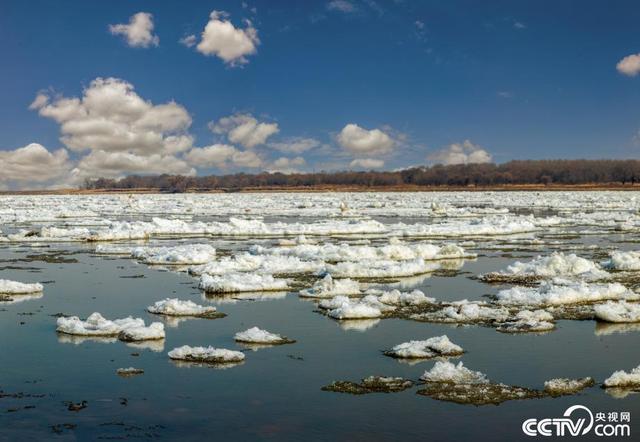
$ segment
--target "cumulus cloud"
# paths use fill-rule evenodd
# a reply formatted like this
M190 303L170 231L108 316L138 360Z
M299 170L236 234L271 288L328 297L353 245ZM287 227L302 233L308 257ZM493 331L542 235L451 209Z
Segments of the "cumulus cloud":
M281 152L288 153L299 154L315 148L319 147L321 143L317 140L312 138L295 137L289 138L280 142L272 142L267 145L272 148Z
M94 151L82 158L73 172L74 179L79 182L86 178L94 178L98 177L111 178L119 178L131 174L165 174L195 175L196 171L183 160L177 158L171 155L154 154L148 155L139 155L128 152L116 152Z
M71 165L67 151L64 149L60 149L53 152L48 151L45 147L37 143L32 143L28 145L11 151L0 151L0 163L2 166L2 171L0 174L0 184L16 183L21 186L31 186L35 184L42 184L63 178L71 170Z
M249 20L245 20L245 28L236 27L229 21L229 16L226 12L213 10L210 15L210 18L206 26L196 47L197 51L208 56L217 56L230 66L239 66L248 63L246 56L257 53L257 47L260 43L257 31ZM194 36L189 36L182 40L185 45L189 46L193 46L196 40Z
M194 148L185 154L185 159L192 165L198 168L208 168L213 167L222 169L230 167L249 168L258 168L262 166L262 160L254 151L242 151L237 149L233 146L225 144L215 144L210 146L199 148Z
M270 136L279 132L279 128L277 123L268 123L260 122L250 114L242 114L238 113L231 116L221 118L216 122L211 122L208 127L215 133L220 135L225 134L230 142L239 144L247 148L252 148L258 145L264 144Z
M391 152L396 144L396 141L386 133L379 129L368 130L361 127L356 124L351 123L346 125L337 136L338 143L346 150L353 154L368 155L383 154Z
M355 159L350 163L350 167L352 168L371 169L382 168L385 163L383 160L367 158L360 159Z
M634 77L640 73L640 53L638 54L633 54L625 57L619 61L616 67L619 72L625 75Z
M305 166L306 162L304 158L300 156L293 158L281 157L275 160L270 166L269 171L272 172L278 172L287 174L300 172L299 168Z
M345 13L351 13L356 11L354 4L349 1L345 0L330 0L326 6L328 10L337 11Z
M126 40L128 45L132 47L141 47L146 48L150 46L159 46L159 37L153 34L154 26L152 14L145 12L139 12L131 16L128 24L121 24L109 25L109 31L114 35L122 35Z
M50 97L45 94L39 94L29 108L39 111L40 115L54 120L59 123L62 136L61 141L72 151L98 150L107 152L162 153L173 153L186 150L190 147L191 139L185 132L191 124L191 117L184 107L172 101L164 104L154 105L149 101L142 99L134 90L134 86L123 80L112 78L97 78L84 90L81 98Z
M190 48L194 46L197 42L197 38L195 35L191 34L186 36L179 40L179 42L185 46Z
M464 142L452 144L428 156L428 159L433 162L448 165L479 163L488 163L492 161L492 157L491 154L479 146L474 144L469 140L465 140Z

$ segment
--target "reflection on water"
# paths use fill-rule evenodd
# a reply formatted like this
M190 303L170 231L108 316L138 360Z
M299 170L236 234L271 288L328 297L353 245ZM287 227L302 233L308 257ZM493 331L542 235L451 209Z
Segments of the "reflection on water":
M605 336L620 333L620 334L636 332L640 332L640 323L609 323L596 321L594 332L596 336Z
M71 344L78 345L89 342L94 343L109 344L118 342L118 339L115 337L93 336L88 336L72 335L64 333L57 333L58 342L65 344Z
M344 320L336 321L343 330L348 331L354 331L363 332L372 328L379 324L381 320L379 319L352 319L350 320Z

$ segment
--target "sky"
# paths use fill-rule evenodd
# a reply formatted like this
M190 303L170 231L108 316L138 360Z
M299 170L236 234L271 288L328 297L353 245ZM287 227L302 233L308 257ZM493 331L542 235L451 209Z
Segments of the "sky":
M0 6L0 189L70 187L98 177L117 178L132 174L170 173L196 175L270 171L394 170L418 165L471 163L550 158L640 158L640 4L636 1L467 1L353 0L159 1L1 1Z

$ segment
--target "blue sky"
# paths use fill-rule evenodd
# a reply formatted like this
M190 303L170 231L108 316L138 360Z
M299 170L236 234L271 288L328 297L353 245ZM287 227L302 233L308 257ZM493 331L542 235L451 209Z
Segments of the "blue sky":
M85 178L168 171L200 174L268 170L303 170L376 168L391 169L435 162L493 161L532 158L637 158L640 151L640 76L635 76L636 59L629 59L626 69L615 68L625 57L640 53L640 3L629 1L604 2L344 0L322 1L120 1L98 2L4 1L0 7L0 160L9 165L9 174L0 180L0 187L32 187L68 184ZM61 116L59 99L82 98L98 78L117 80L102 86L134 95L151 107L174 102L189 120L176 127L149 128L155 140L142 148L106 138L96 142L85 126L78 132L76 120ZM148 40L131 40L128 33L111 31L109 25L128 24L132 15L145 12L153 24ZM111 130L120 133L118 110L106 110L96 119L111 125L96 129L98 137ZM127 121L123 129L129 139L138 139L140 122ZM181 148L167 148L167 136L191 137ZM37 177L37 164L45 163L59 173ZM214 21L221 31L204 37L205 25ZM232 132L239 125L256 136L250 140ZM307 150L285 148L300 139L306 140ZM48 99L28 109L39 93ZM192 34L193 44L190 48L179 41ZM241 40L223 40L226 30ZM91 114L96 110L84 103L81 111ZM34 143L41 147L17 151Z

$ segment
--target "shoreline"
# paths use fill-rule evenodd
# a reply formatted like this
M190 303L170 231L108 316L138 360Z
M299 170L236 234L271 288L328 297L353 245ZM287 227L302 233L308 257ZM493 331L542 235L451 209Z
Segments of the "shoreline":
M0 196L39 195L90 195L113 194L197 194L254 193L317 193L368 192L497 192L520 191L550 192L557 191L640 191L640 184L626 184L613 183L607 184L550 185L532 184L490 186L412 186L408 185L396 186L329 186L295 187L282 186L266 187L252 187L227 189L189 189L183 192L175 192L152 188L126 189L98 189L94 190L74 189L44 190L0 191Z

